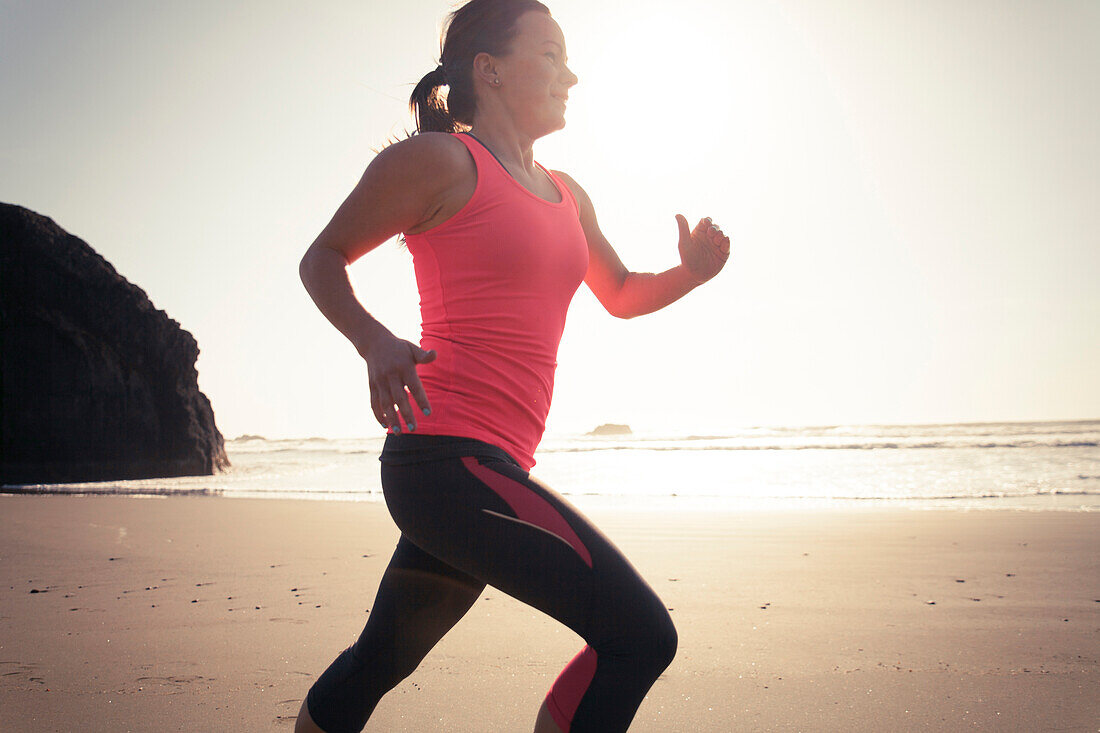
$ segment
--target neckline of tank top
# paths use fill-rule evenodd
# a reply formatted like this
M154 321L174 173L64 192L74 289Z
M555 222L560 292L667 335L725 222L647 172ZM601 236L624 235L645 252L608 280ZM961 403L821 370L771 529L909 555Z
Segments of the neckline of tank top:
M555 202L545 199L528 189L515 179L496 155L489 147L470 132L461 132L460 134L472 139L493 158L500 167L505 176L524 193L542 203L554 207L564 207L567 203L566 194L555 178L546 168L535 160L535 164L546 176L559 195L560 200Z

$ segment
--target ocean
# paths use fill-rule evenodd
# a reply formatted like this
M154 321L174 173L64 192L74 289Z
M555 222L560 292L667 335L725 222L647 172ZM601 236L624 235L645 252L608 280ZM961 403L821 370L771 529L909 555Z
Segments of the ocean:
M583 508L616 507L661 511L802 510L888 506L915 509L993 509L1087 511L1100 510L1100 420L1053 422L740 428L713 435L632 434L626 435L547 435L538 451L533 475ZM4 487L6 493L117 494L148 496L191 494L224 497L284 498L349 501L382 501L378 459L384 438L340 439L268 439L258 436L242 436L225 442L232 468L214 476Z

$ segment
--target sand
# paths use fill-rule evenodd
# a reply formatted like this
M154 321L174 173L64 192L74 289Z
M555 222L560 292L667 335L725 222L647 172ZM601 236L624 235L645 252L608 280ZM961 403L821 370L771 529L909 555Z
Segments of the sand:
M889 731L896 730L1097 731L1100 720L1100 513L867 509L808 513L658 513L603 508L590 514L633 561L671 608L681 638L677 659L647 695L631 731ZM0 731L290 731L304 692L335 655L357 637L398 534L383 506L378 504L185 497L147 499L121 497L0 496ZM367 731L530 731L542 697L559 670L582 645L578 637L548 618L491 588L415 673L381 702Z

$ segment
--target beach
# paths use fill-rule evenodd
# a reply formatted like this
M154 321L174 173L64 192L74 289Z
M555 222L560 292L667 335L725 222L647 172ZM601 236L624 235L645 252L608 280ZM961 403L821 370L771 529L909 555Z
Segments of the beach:
M910 509L875 506L859 510L716 512L638 511L626 501L589 512L667 602L679 633L679 654L640 707L631 731L1098 730L1100 719L1100 517L1096 512ZM0 731L290 730L306 690L341 649L354 642L369 612L377 585L398 536L382 503L182 496L166 497L4 495L0 497ZM413 674L383 699L366 731L529 731L547 687L583 643L572 631L489 587L481 599Z

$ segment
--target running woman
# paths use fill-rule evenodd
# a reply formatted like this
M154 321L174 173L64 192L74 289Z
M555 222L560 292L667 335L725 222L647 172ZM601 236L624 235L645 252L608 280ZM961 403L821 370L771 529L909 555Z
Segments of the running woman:
M529 475L551 402L556 356L570 299L583 280L610 314L626 319L661 309L720 272L729 255L730 240L707 218L693 228L678 214L680 264L659 274L629 272L599 229L592 202L574 179L534 162L533 142L563 126L568 92L579 81L567 65L566 40L545 6L535 0L471 0L450 15L443 34L441 63L415 86L411 100L418 133L381 151L301 261L301 278L320 311L353 344L368 366L372 411L388 434L381 458L381 478L386 504L401 534L363 632L318 678L301 706L296 732L349 733L362 730L381 697L407 676L474 603L487 583L553 617L580 635L587 643L556 679L536 716L535 733L610 733L626 731L649 688L674 657L678 637L665 606L629 561L587 518L555 492ZM422 334L419 346L396 336L368 314L353 293L346 271L348 265L397 234L403 234L413 260L421 300Z

